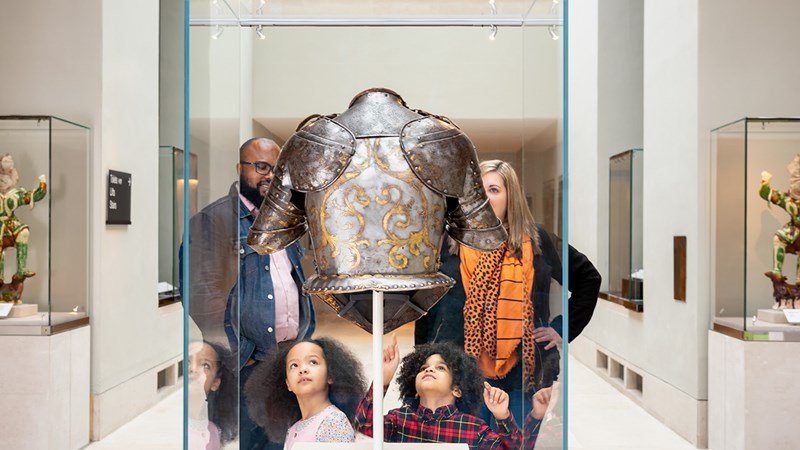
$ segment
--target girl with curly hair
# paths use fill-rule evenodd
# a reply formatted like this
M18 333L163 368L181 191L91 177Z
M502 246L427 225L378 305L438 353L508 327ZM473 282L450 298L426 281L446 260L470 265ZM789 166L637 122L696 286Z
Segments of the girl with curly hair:
M356 436L351 424L358 404L367 387L359 360L340 343L332 339L321 338L280 343L277 350L265 363L258 366L245 384L245 395L250 414L256 423L264 428L271 441L285 443L285 449L290 450L295 442L353 442Z
M403 407L391 410L384 418L384 437L386 442L416 442L467 443L471 450L519 449L521 445L521 434L508 407L510 399L505 392L484 382L475 359L453 344L447 343L422 344L403 359L398 381ZM359 405L355 421L357 430L372 437L372 389ZM384 350L384 393L400 362L396 336ZM497 422L497 431L493 430L481 419L475 416L481 405L481 398Z
M191 449L218 450L224 444L235 439L237 427L236 413L238 406L236 393L237 387L236 377L231 369L235 364L226 350L218 344L207 341L196 341L189 344L188 370L189 378L189 443Z

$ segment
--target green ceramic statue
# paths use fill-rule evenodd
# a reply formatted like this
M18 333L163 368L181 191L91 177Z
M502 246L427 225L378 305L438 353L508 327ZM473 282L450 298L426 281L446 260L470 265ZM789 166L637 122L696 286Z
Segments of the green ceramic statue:
M29 205L33 207L35 203L43 199L47 192L47 184L44 175L40 175L38 187L30 191L16 186L19 176L15 168L13 159L10 154L5 154L0 160L0 236L2 236L2 251L0 251L0 277L4 272L4 254L6 249L13 247L16 251L17 270L12 277L11 283L5 283L4 279L0 279L0 302L22 303L21 299L24 280L35 275L35 273L27 269L28 243L30 235L29 227L15 215L15 211L22 205Z

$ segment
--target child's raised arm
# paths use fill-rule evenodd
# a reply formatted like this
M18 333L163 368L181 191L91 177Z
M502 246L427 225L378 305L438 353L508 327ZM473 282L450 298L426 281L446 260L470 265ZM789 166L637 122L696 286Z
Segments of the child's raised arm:
M551 400L552 392L552 386L550 387L541 389L536 392L533 397L533 409L531 412L534 419L541 420L544 416Z
M384 387L389 386L390 383L399 365L400 358L396 335L393 334L391 343L384 348L383 359L383 381Z
M504 420L508 418L510 414L508 406L509 406L509 397L506 392L499 388L491 386L488 382L484 381L484 390L483 395L486 406L496 419L500 420Z
M359 404L354 421L354 426L357 431L371 437L373 434L373 387L371 386L365 397ZM387 389L399 365L400 358L396 335L392 335L391 343L384 348L383 359L383 387L382 394L385 395ZM391 415L384 416L384 438L388 443L395 434L394 423L390 417Z

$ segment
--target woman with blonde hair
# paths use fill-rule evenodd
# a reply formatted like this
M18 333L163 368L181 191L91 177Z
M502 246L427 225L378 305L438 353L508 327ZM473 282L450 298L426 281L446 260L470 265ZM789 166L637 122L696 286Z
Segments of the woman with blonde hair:
M533 409L533 394L540 389L550 387L559 375L559 355L556 345L561 342L562 317L550 318L550 284L552 279L561 284L563 276L559 240L537 225L527 203L517 174L509 163L497 159L480 163L483 185L492 208L507 230L509 237L501 247L493 251L483 253L455 243L442 252L441 271L456 279L456 285L416 324L415 337L417 343L449 341L463 346L466 352L476 357L485 379L491 384L509 393L512 415L522 421ZM570 246L569 251L569 339L574 339L590 321L596 303L601 280L599 273L585 256ZM492 417L481 410L481 417L488 421Z

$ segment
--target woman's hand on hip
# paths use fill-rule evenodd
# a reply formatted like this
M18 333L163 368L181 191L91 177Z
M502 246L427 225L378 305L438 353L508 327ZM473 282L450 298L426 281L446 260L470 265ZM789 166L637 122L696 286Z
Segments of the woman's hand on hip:
M540 327L533 330L535 342L540 343L544 342L548 342L544 349L548 350L563 342L562 341L562 338L554 328L550 327Z

